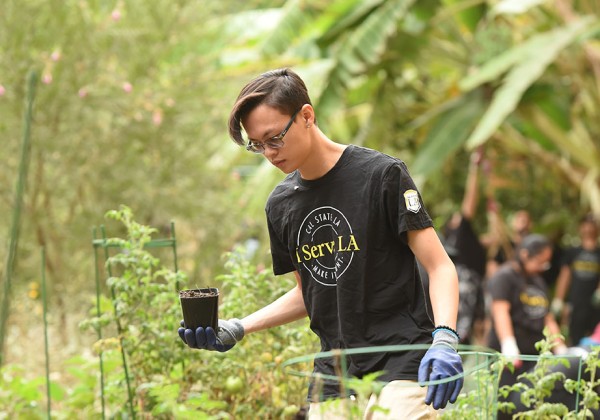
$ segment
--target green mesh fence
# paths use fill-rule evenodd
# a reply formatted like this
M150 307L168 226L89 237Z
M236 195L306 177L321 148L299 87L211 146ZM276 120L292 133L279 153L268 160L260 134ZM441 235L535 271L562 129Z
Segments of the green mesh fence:
M334 381L339 383L343 394L353 397L335 401L326 401L322 404L342 404L336 411L344 413L347 419L362 419L370 394L379 392L384 384L376 380L376 375L358 380L347 375L348 366L346 356L426 350L429 345L393 345L337 350L301 356L285 361L281 366L287 374L311 378L317 388L326 381ZM422 385L432 385L445 383L463 377L464 385L460 395L456 402L439 411L440 419L497 419L499 405L499 387L501 372L511 367L500 353L486 347L478 346L460 345L457 349L463 361L463 374L440 380L427 382ZM570 378L580 382L584 370L585 358L575 354L562 356L548 355L521 355L519 359L525 361L535 361L538 368L543 369L556 365L570 365L576 373L576 378ZM327 358L333 359L336 370L336 375L315 375L312 371L313 360ZM576 388L573 393L575 400L575 406L569 408L573 414L580 415L581 389ZM422 386L418 383L408 381L400 384L400 386L415 387ZM545 373L548 377L554 373L549 371ZM313 395L313 400L320 398ZM545 367L539 365L547 363ZM536 383L529 386L535 387Z

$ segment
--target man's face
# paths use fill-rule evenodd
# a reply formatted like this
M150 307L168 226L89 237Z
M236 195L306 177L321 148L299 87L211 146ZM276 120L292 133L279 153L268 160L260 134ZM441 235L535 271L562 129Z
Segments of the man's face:
M598 238L598 227L595 222L591 221L586 221L582 223L581 224L579 230L580 234L580 237L585 238L595 239Z
M515 232L519 234L523 235L529 232L531 228L531 219L529 213L526 211L523 210L516 212L514 216L512 225Z
M544 272L550 268L550 263L552 255L552 247L546 247L538 254L532 256L528 255L527 251L521 250L525 253L522 257L524 267L526 271L531 274L538 274Z
M300 167L306 158L308 152L307 147L307 140L303 130L304 124L299 123L302 115L298 114L292 122L288 130L283 138L283 146L279 148L273 148L265 145L264 155L271 163L283 172L287 174L292 172ZM281 113L278 109L262 104L255 108L243 119L242 124L249 140L255 143L262 143L280 135L290 121L291 116Z

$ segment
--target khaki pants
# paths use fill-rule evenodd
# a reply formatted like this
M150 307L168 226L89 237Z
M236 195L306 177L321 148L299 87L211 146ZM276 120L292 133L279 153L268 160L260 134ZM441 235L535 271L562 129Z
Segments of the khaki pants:
M359 408L357 402L351 399L342 399L318 403L311 403L308 414L308 420L344 420L361 417L365 420L409 420L434 419L438 417L438 412L424 403L427 387L420 387L415 381L397 380L389 383L383 388L379 396L372 395L363 414L357 415Z

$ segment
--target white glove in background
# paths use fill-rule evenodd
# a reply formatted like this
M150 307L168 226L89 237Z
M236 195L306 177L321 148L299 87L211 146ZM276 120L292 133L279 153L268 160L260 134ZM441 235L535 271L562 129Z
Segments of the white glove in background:
M516 340L514 336L510 336L501 341L501 353L511 362L512 362L515 367L518 368L522 365L522 360L519 359L520 353Z

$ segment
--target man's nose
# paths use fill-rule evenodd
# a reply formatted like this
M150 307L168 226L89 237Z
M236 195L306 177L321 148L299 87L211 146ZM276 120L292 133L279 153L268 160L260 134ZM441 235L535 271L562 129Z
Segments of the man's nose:
M268 145L264 145L264 153L265 157L268 157L277 155L279 149L270 147Z

